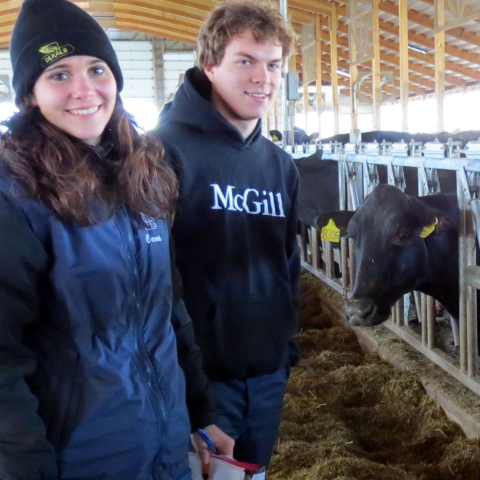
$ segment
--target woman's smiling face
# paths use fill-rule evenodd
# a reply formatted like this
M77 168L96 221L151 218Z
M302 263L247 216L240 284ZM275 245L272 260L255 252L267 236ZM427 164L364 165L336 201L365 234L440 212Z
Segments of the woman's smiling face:
M110 69L105 62L97 58L88 56L72 56L60 60L48 67L37 80L33 89L34 103L48 121L67 133L91 145L97 145L112 115L116 103L117 93L117 85L114 77Z

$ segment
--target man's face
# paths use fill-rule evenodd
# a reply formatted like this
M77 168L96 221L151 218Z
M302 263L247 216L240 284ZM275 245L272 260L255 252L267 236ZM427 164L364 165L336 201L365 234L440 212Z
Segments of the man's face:
M282 47L271 39L261 44L256 42L250 30L246 30L242 34L232 37L225 50L224 57L219 65L204 67L205 72L212 84L212 102L220 113L229 121L239 129L245 138L251 134L260 118L266 113L276 98L281 83Z

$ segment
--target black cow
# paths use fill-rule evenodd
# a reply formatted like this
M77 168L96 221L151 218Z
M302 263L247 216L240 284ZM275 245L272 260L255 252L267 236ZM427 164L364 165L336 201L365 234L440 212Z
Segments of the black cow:
M453 141L462 141L464 147L470 141L477 141L480 136L480 131L475 131L472 130L454 133L449 132L429 133L418 133L414 134L406 132L388 131L380 131L364 132L360 135L363 143L371 143L376 141L380 144L383 140L394 143L399 142L403 139L406 143L410 143L412 140L423 143L432 142L436 139L438 139L440 143L446 143L450 137ZM350 134L339 134L334 136L322 139L322 143L334 142L336 141L344 144L349 142Z
M394 186L378 185L356 212L343 212L339 211L322 214L316 220L316 228L321 230L332 217L342 233L348 233L354 241L357 272L352 296L347 305L347 312L353 325L367 326L379 324L389 317L391 307L406 293L416 289L439 300L454 318L459 318L458 230L459 214L455 194L437 194L416 198L405 194ZM420 237L423 228L435 224L435 230L425 238Z
M322 152L320 151L310 156L294 160L300 175L299 208L299 220L310 226L314 226L316 218L323 213L334 210L338 210L340 206L339 199L338 162L333 160L321 160ZM438 170L438 177L442 192L450 193L456 191L456 177L454 171ZM418 189L418 176L416 168L404 167L406 187L405 193L415 196ZM385 165L378 165L378 182L387 183L387 170Z
M338 162L330 160L321 160L321 152L318 152L311 156L294 160L300 175L299 204L299 220L311 226L315 226L315 219L322 213L340 208L339 197Z
M318 132L315 132L309 135L304 130L300 128L295 126L293 130L294 130L294 144L299 145L312 143L313 142L318 138L319 134Z

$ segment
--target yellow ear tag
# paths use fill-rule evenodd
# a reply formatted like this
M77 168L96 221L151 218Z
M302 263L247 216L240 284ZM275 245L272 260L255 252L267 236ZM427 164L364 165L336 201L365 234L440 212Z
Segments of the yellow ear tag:
M422 238L426 238L427 237L434 231L436 226L438 223L438 219L436 216L435 221L435 223L429 226L424 226L419 236Z
M278 140L278 137L275 135L272 136L272 141L275 142L279 141Z
M321 240L324 241L333 242L338 243L340 240L340 229L336 226L334 220L330 218L328 224L324 227L322 228L321 233Z

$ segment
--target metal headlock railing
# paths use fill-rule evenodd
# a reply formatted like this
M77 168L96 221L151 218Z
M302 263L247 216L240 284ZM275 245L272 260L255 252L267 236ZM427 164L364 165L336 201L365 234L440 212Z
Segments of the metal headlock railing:
M406 185L404 171L407 167L416 169L418 173L418 195L422 196L441 191L438 176L439 170L447 170L456 172L456 190L460 215L459 236L459 266L460 308L459 329L456 322L451 321L453 338L456 346L453 352L447 353L436 347L436 319L434 298L414 291L414 297L421 328L421 334L414 331L409 324L408 316L409 294L403 296L392 309L391 317L384 324L392 331L473 391L480 396L480 381L478 365L477 338L477 292L480 288L480 266L476 266L476 238L480 238L480 152L474 152L480 146L480 142L470 142L465 150L460 150L460 144L427 144L421 153L421 144L413 143L389 145L390 154L385 154L387 145L378 144L373 148L364 145L362 154L355 153L359 147L349 143L343 147L339 144L323 145L322 160L333 160L338 161L340 205L340 210L355 210L379 182L378 168L382 165L386 167L388 183L405 191ZM303 267L348 298L355 278L355 264L352 240L341 237L340 249L332 249L332 243L320 241L320 233L314 228L303 224L302 232L299 236ZM449 158L444 156L460 157L459 152L466 153L469 158ZM298 158L307 154L292 154Z

